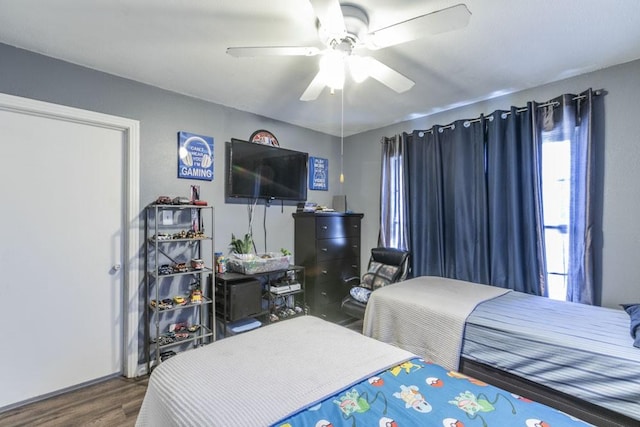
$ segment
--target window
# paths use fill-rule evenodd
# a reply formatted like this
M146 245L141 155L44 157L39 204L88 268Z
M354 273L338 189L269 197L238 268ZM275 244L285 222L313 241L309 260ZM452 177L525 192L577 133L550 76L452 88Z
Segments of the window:
M401 235L402 233L400 219L403 218L402 211L402 198L400 195L400 189L404 187L404 182L402 179L402 165L403 159L401 154L397 154L392 156L389 162L389 176L396 178L394 179L389 179L389 186L390 199L389 208L389 217L391 221L390 225L389 246L395 248L402 248L401 241Z
M566 300L569 251L569 232L571 177L571 149L569 140L555 140L552 134L543 132L542 155L542 186L543 214L546 254L548 295L550 299Z

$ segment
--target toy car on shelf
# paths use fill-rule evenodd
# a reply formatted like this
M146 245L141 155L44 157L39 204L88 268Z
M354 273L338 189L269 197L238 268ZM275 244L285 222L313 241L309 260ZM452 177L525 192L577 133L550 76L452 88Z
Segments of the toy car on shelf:
M156 200L155 204L172 204L172 200L171 197L167 196L159 196Z
M164 299L158 303L158 307L160 310L169 309L173 308L173 301L170 299Z
M185 236L187 238L194 239L198 239L206 237L203 231L201 231L187 230Z
M185 322L181 322L179 323L171 324L169 327L169 332L179 332L187 330L187 325Z
M163 264L165 265L161 265L158 269L158 273L161 275L173 274L174 270L170 265L166 264Z
M172 202L175 205L187 205L191 203L191 202L188 198L184 197L175 197Z
M202 293L200 289L195 289L191 292L190 299L191 304L198 304L202 303Z
M187 231L185 230L183 230L179 232L173 234L172 238L175 239L182 239L187 238Z
M186 263L176 263L173 267L173 271L176 272L187 272L188 270Z

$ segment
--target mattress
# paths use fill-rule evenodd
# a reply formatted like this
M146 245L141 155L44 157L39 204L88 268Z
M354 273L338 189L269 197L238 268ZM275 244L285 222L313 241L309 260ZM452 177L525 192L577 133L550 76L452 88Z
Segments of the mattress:
M485 285L472 285L468 282L433 276L421 276L380 288L372 292L366 308L363 324L363 334L379 340L402 348L449 369L457 370L466 318L479 303L503 294L509 290Z
M403 362L415 356L409 352L377 341L340 326L312 316L303 316L264 326L255 330L226 338L200 348L181 353L160 364L151 374L147 390L135 426L165 427L176 426L216 426L253 427L270 425L308 405L312 405L341 389L357 383L377 372Z
M499 369L627 416L640 421L640 349L633 347L633 341L629 333L629 317L624 311L580 304L563 302L516 292L510 292L497 298L483 302L474 309L467 319L462 349L462 357Z
M547 406L539 404L466 376L427 362L409 352L364 336L348 329L312 316L304 316L272 324L189 351L181 353L162 363L152 372L136 425L159 427L169 426L300 427L327 425L350 427L381 426L455 426L478 427L515 425L528 426L582 426L586 424Z

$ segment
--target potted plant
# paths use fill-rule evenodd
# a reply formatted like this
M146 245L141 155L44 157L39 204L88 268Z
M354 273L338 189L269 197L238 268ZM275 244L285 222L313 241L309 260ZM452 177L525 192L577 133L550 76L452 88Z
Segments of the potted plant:
M239 254L251 254L253 251L253 241L252 237L250 233L245 234L243 239L236 238L236 237L232 232L231 241L229 246L232 253Z

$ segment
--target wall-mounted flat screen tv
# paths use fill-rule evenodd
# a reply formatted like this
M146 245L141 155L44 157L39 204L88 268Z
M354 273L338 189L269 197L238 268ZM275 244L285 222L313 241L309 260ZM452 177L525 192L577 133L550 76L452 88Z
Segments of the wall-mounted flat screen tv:
M306 201L307 197L307 173L308 153L235 139L231 139L229 146L229 157L227 175L227 196L231 197L256 199Z

